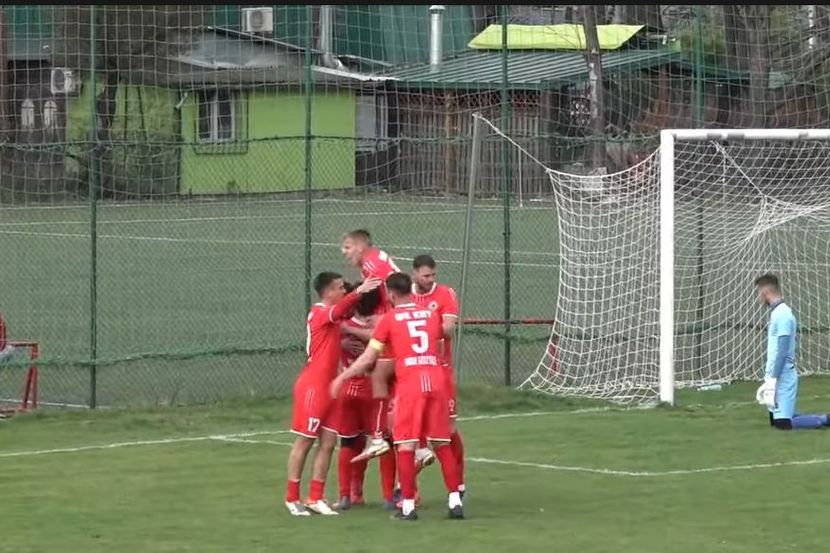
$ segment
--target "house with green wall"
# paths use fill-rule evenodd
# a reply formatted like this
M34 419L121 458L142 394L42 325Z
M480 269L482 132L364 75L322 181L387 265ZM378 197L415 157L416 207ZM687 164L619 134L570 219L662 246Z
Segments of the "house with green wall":
M306 6L274 6L274 32L265 36L240 32L240 6L211 6L203 22L208 24L186 49L164 60L162 71L131 70L117 87L111 124L106 125L100 184L105 197L127 198L175 194L216 194L296 191L305 188L307 166L315 189L345 189L377 179L377 173L366 169L387 165L394 107L380 85L388 78L373 76L390 65L424 61L428 55L428 6L337 6L332 48L341 62L335 70L325 65L314 36L309 37L308 17L320 17ZM83 67L69 68L77 86L63 95L50 89L53 42L53 23L49 6L7 6L2 8L10 18L13 61L20 76L13 102L18 109L28 99L34 103L34 127L41 128L43 108L50 102L57 103L59 133L24 133L30 142L56 142L50 151L51 183L42 186L83 192L88 183L88 145L93 117L93 92L89 74ZM450 6L445 30L447 54L466 47L463 42L473 34L468 8ZM312 61L311 135L310 162L306 163L306 48ZM20 160L17 178L25 188L43 179L32 175L32 160ZM100 103L104 87L99 74L94 93ZM64 148L63 170L56 150Z

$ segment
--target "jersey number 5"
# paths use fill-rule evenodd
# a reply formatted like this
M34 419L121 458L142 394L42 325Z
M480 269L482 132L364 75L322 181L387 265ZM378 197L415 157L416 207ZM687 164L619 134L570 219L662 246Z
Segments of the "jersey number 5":
M425 353L429 347L429 337L424 328L427 324L427 320L415 320L413 321L408 321L407 325L410 337L418 342L412 343L412 351L419 354Z

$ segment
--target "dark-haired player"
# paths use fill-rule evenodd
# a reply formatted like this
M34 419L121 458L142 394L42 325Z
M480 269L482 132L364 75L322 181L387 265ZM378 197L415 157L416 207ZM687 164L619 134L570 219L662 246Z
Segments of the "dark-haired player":
M368 463L368 458L352 464L352 459L358 455L365 446L366 436L375 430L372 417L374 404L372 396L371 382L367 376L361 375L348 380L334 404L334 424L340 438L340 446L338 461L339 500L337 506L337 510L347 510L353 505L364 505L363 492L363 484ZM342 323L341 360L343 370L347 369L363 352L371 337L377 318L374 314L380 299L380 290L374 290L362 296L357 305L353 317Z
M797 323L792 309L784 301L779 279L776 275L768 273L759 277L755 283L760 301L769 308L770 317L767 335L767 352L764 383L760 386L756 394L756 400L768 409L770 426L782 430L822 428L830 425L830 417L826 414L798 414L797 409L798 375L795 362L797 330Z
M331 384L331 395L336 397L341 386L348 379L364 373L372 367L387 344L392 344L395 354L396 391L393 436L396 447L403 499L401 511L395 517L404 520L418 520L415 508L415 450L422 436L426 437L433 448L440 463L447 491L450 518L463 518L463 509L458 487L457 463L449 446L451 432L448 401L444 393L445 381L441 352L444 334L442 321L433 310L417 308L412 297L412 281L408 274L396 273L386 279L387 294L394 309L383 315L373 333L373 337L364 353Z
M353 292L346 294L342 276L332 272L322 272L314 280L314 287L320 299L310 310L307 320L307 361L295 384L292 429L297 436L288 457L288 473L285 505L292 516L309 516L309 510L318 514L331 515L338 514L324 501L324 485L336 439L336 434L329 423L331 401L328 387L337 374L341 342L340 322L349 317L361 295L378 288L382 282L376 278L367 280ZM319 446L314 456L309 494L304 506L300 501L300 480L308 453L319 436Z
M442 322L444 334L443 365L446 380L445 389L449 402L450 416L452 420L452 432L450 445L458 465L459 487L459 492L463 495L465 491L464 480L464 453L463 442L455 424L455 420L457 416L457 400L452 351L451 345L459 314L459 306L456 293L452 288L436 281L437 271L437 264L431 256L425 254L415 257L413 261L413 284L412 291L415 304L422 308L428 308L440 316Z

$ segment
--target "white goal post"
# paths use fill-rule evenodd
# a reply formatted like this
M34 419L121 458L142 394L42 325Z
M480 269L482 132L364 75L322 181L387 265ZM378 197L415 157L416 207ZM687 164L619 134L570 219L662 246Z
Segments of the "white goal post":
M660 327L659 344L659 396L661 403L674 404L677 381L675 369L675 339L676 331L675 302L676 298L675 281L675 213L676 207L675 192L677 184L675 166L675 144L682 142L694 142L723 143L727 142L762 143L773 141L777 143L799 143L803 141L830 141L830 129L718 129L670 129L661 131L659 152L660 164L660 231L659 247L660 251L659 322ZM793 203L791 197L783 200L792 213L789 218L782 218L777 223L782 224L790 222L800 215L807 216L826 210L830 201L829 196L826 203ZM796 192L804 182L783 182L781 188L790 188L793 196L814 200L826 200L809 191ZM820 178L828 176L819 157L813 157L815 174L810 178ZM789 149L792 153L799 145L767 149L771 155ZM760 199L767 195L768 191L758 189ZM788 163L787 159L777 158L778 162ZM830 154L830 150L821 149L824 155ZM821 182L806 182L821 186ZM759 366L759 360L749 360ZM748 289L752 281L745 283Z
M767 271L780 275L788 302L794 308L800 324L798 367L801 374L830 374L830 129L797 130L787 129L663 130L658 143L644 144L646 157L632 167L609 174L572 174L550 168L479 113L473 116L545 171L551 181L557 222L558 282L551 278L551 293L557 294L554 321L546 351L520 387L549 394L604 399L625 404L675 403L675 390L760 379L763 373L766 312L755 297L754 280ZM472 159L472 176L478 161Z

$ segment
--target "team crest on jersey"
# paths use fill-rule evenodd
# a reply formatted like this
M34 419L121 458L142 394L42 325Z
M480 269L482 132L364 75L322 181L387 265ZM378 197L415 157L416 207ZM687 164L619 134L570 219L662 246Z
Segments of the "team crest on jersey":
M439 304L435 301L431 301L428 305L428 308L433 311L437 309L438 305Z

